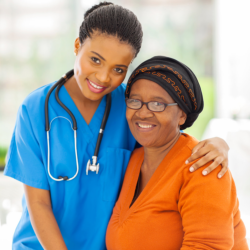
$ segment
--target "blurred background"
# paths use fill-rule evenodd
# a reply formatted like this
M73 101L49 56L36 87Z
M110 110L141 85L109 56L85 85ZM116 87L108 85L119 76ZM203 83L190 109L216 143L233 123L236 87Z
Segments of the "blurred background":
M198 77L204 94L205 106L204 110L192 128L185 130L200 140L207 138L218 136L226 140L230 147L229 160L229 167L232 172L236 183L242 217L247 228L247 236L250 240L250 100L249 96L250 90L249 64L250 53L249 16L250 0L113 0L115 4L121 5L133 11L141 22L144 33L142 50L132 64L128 75L140 62L156 55L164 55L176 58L189 66ZM23 193L22 184L3 175L6 154L14 127L17 111L24 98L33 90L57 79L73 67L74 62L73 45L75 39L78 35L78 30L83 18L83 13L90 7L100 1L94 0L45 0L41 1L23 0L0 0L0 249L6 250L11 249L12 236L21 214L21 198Z

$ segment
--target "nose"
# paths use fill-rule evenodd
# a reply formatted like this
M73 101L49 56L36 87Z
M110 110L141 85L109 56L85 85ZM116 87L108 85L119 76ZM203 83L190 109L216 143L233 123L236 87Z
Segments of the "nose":
M150 118L154 116L153 112L148 109L146 105L147 104L143 104L143 106L141 107L142 108L136 111L136 116L141 119L143 119Z
M96 78L102 83L106 83L110 81L110 77L109 73L110 73L108 69L100 69L96 74Z

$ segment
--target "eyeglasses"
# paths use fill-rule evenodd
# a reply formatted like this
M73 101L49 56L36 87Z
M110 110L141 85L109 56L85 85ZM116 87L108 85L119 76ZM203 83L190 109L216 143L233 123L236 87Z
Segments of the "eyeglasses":
M168 104L155 101L147 102L143 102L139 100L135 99L126 98L125 100L126 104L127 107L131 109L137 110L141 109L144 104L147 106L148 110L155 112L160 112L164 111L167 106L172 106L177 105L179 104L175 103Z

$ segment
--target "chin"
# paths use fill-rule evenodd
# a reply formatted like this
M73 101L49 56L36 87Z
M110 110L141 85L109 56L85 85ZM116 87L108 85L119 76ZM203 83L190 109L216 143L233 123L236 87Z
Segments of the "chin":
M151 141L145 138L141 138L135 137L136 140L141 146L146 147L150 147L154 146L154 143Z
M82 93L85 98L92 101L98 101L102 99L107 93L106 92L104 93L105 92L99 93L92 93L88 88L87 91L84 91L83 89Z

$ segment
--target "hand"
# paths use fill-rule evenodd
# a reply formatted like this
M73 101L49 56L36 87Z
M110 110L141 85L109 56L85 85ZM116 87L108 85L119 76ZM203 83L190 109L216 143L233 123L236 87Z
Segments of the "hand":
M218 137L213 138L209 139L199 142L192 150L192 155L187 159L186 164L187 164L201 157L203 157L200 159L189 168L190 172L193 172L204 165L213 160L213 163L205 169L202 172L203 175L207 175L221 164L222 168L218 175L218 178L220 178L227 172L228 168L228 155L229 147L227 143L222 139Z

